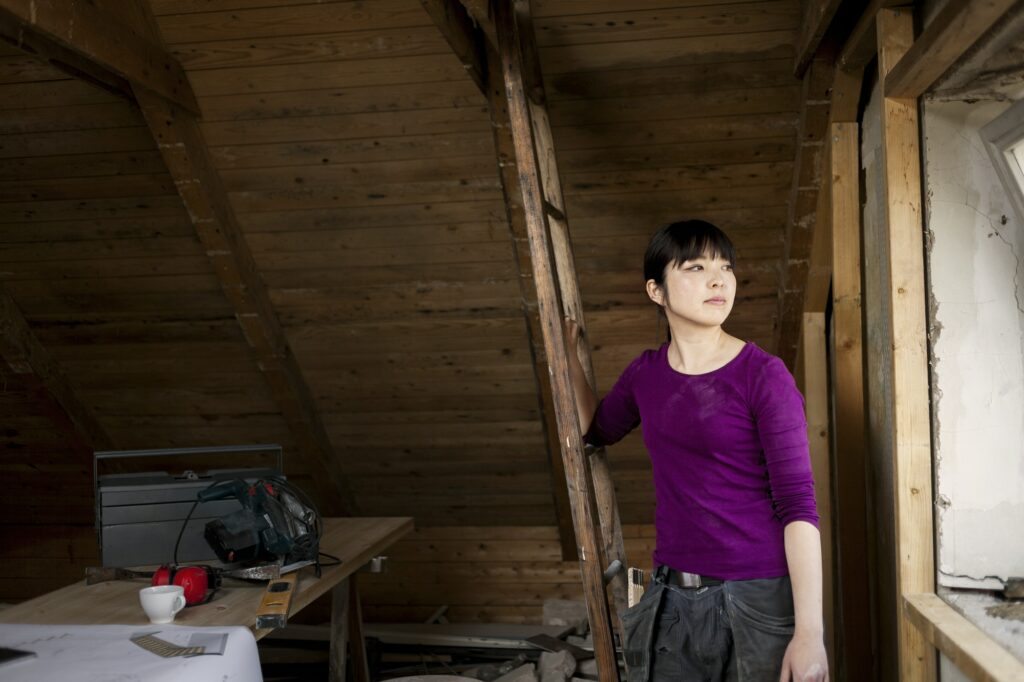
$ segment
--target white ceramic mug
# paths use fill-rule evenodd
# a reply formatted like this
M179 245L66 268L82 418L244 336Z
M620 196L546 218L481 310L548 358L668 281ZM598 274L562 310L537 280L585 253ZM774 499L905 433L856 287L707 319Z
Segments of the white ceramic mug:
M163 585L142 588L139 593L139 599L144 610L152 623L157 624L165 624L173 622L175 615L184 608L186 602L183 592L183 587L179 585Z

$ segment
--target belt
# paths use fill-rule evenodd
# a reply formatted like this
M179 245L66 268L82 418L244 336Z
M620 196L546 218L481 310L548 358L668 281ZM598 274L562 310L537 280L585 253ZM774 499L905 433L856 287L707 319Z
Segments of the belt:
M665 584L671 585L686 589L696 589L724 584L723 580L716 578L693 573L684 572L662 565L656 571L656 578Z

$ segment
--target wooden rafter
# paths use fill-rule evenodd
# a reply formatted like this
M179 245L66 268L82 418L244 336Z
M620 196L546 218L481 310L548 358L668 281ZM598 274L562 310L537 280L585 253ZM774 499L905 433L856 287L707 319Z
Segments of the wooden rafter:
M17 304L6 290L0 287L0 356L13 374L19 378L75 449L86 452L111 449L116 445L87 405L79 399L75 390L61 368L35 336Z
M886 97L914 99L923 94L987 31L1016 4L1019 0L986 0L982 2L949 2L942 7L907 52L892 69L884 84Z
M196 119L193 115L162 98L141 89L136 92L139 104L198 235L204 246L223 290L233 308L246 340L308 468L322 511L328 515L353 512L355 502L302 372L288 344L241 228L227 199L227 194L216 170Z
M148 89L194 113L199 109L183 68L167 51L130 25L96 7L94 3L77 0L0 0L0 37L25 51L39 55L78 76L85 75L116 91L123 91L125 83ZM81 60L69 59L69 52L80 56Z
M421 0L422 5L449 44L458 59L462 62L471 78L480 90L486 94L488 66L485 52L487 45L475 23L463 5L456 0Z
M40 50L45 55L69 49L89 62L91 71L111 74L110 79L125 77L149 127L188 213L238 321L259 368L303 458L323 514L354 513L355 502L302 373L290 349L199 128L195 99L181 66L164 51L154 30L155 23L144 4L135 5L134 21L130 26L85 2L63 3L52 0L0 0L0 12L25 17L27 27L35 31L31 45L36 52L48 42L56 45ZM162 76L146 77L157 69Z
M883 174L890 281L886 282L891 318L891 369L893 416L893 482L896 559L896 592L898 600L903 594L934 593L932 462L929 400L924 259L918 109L916 99L883 99L881 115ZM888 75L913 44L913 18L911 12L883 9L877 15L879 79L884 89ZM934 680L936 671L933 652L921 633L901 612L901 605L896 603L899 641L900 680Z

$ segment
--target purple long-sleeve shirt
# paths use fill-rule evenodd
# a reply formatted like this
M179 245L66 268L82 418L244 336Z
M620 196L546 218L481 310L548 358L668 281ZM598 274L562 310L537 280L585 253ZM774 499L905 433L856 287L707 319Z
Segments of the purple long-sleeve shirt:
M598 407L585 440L595 445L614 444L640 423L652 464L656 498L656 548L653 561L681 570L731 580L778 577L788 574L783 537L784 526L800 519L818 526L803 400L783 362L748 342L736 358L717 370L699 375L685 375L671 368L667 356L668 344L645 352L630 364Z

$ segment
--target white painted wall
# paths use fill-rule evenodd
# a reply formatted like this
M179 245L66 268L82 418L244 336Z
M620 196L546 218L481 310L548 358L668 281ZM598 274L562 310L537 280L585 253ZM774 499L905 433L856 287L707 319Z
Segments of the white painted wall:
M927 102L923 118L927 230L931 241L928 258L930 284L933 409L935 445L939 583L946 586L999 588L1008 576L1024 576L1024 345L1024 228L1000 183L978 131L1010 106L1006 103Z

